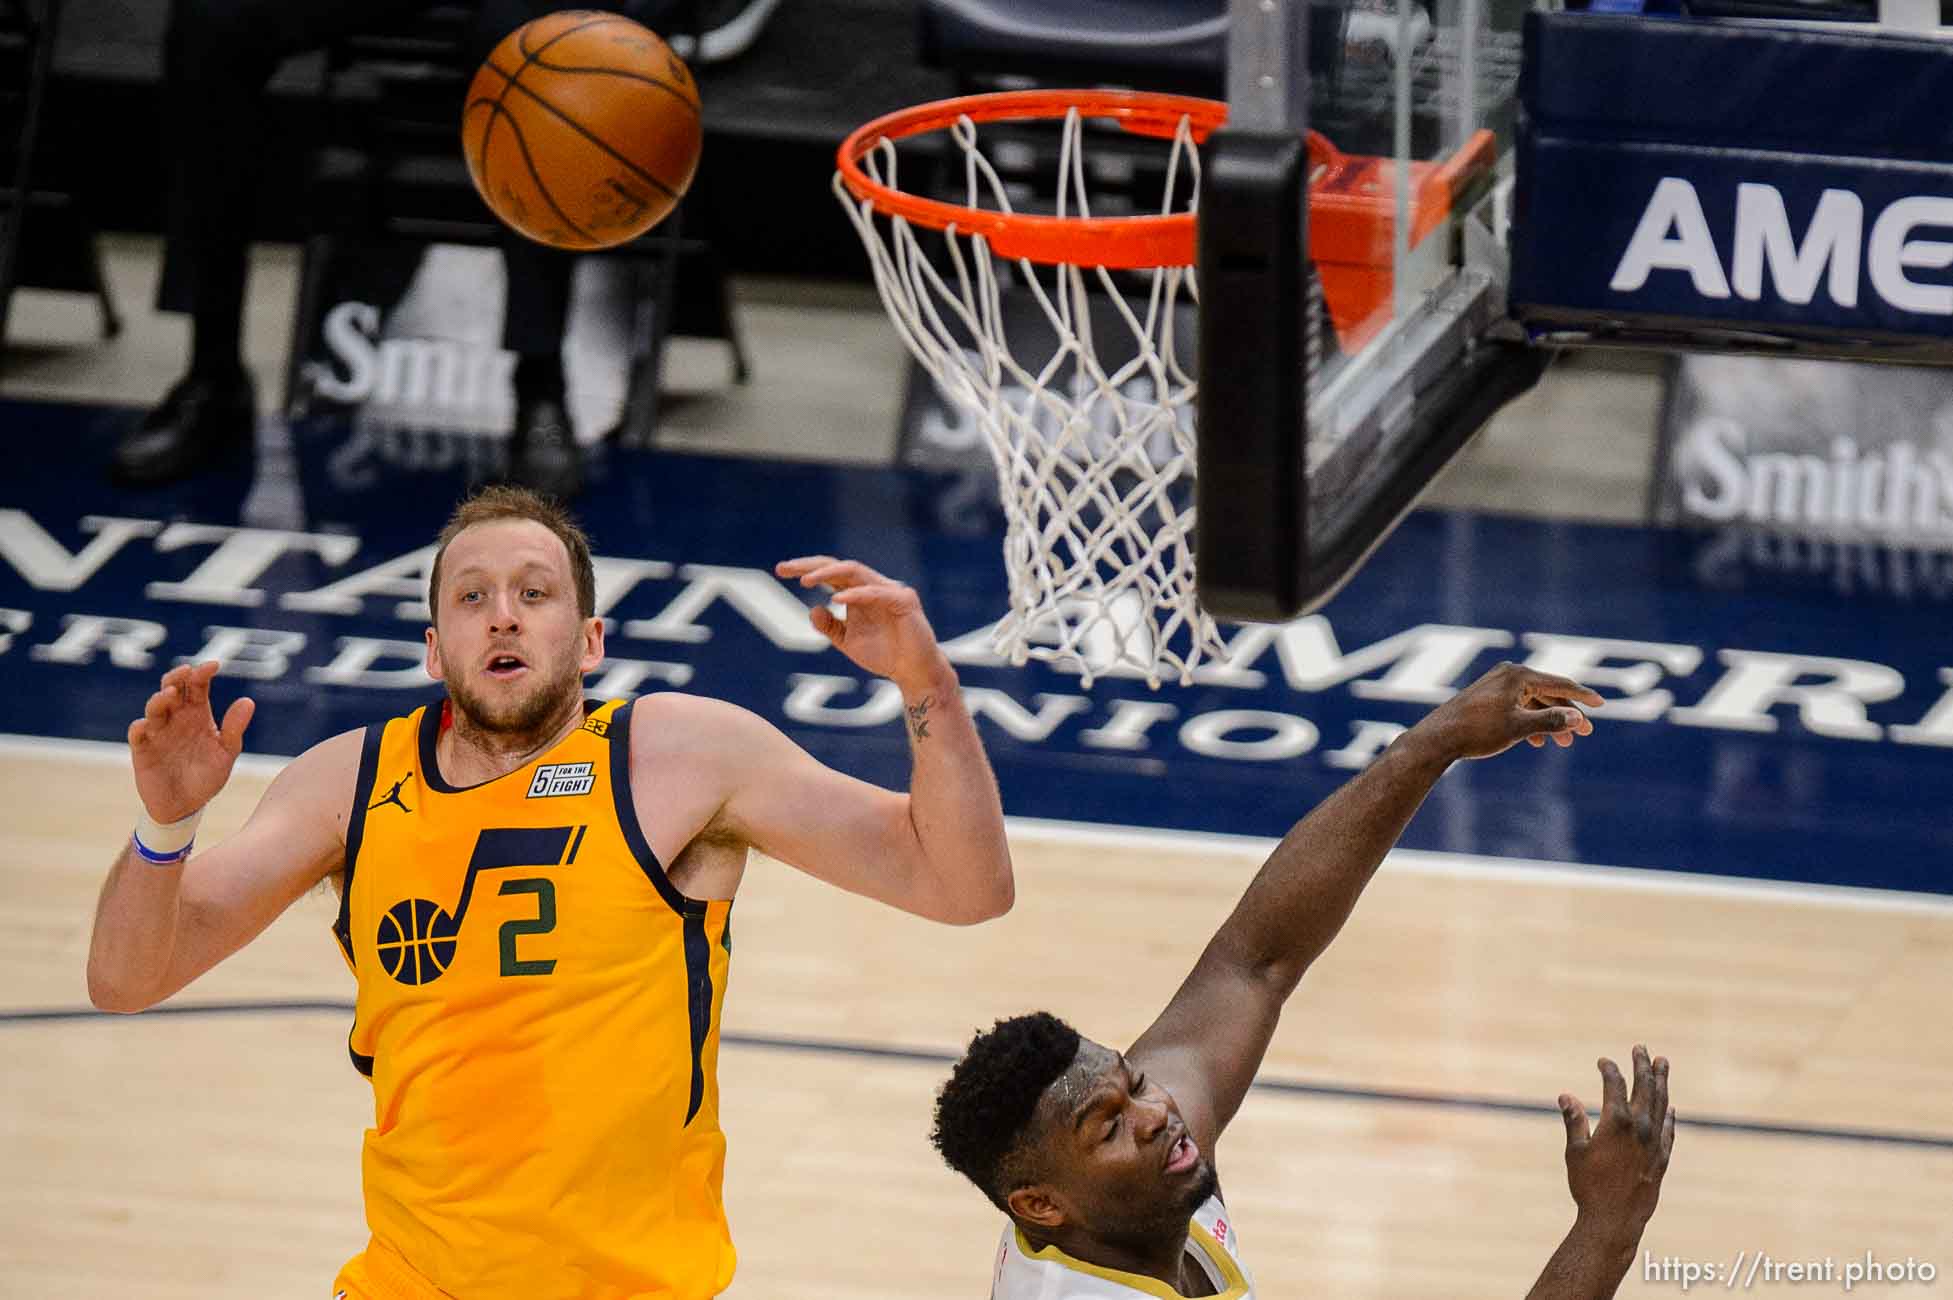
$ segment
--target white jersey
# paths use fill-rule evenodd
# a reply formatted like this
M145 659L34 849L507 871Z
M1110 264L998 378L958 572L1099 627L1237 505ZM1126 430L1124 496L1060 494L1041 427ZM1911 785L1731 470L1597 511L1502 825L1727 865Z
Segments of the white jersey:
M1093 1265L1070 1256L1052 1245L1034 1251L1014 1224L1005 1226L990 1300L1132 1300L1136 1297L1172 1300L1179 1294L1156 1279ZM1236 1234L1223 1202L1212 1196L1191 1216L1187 1252L1213 1283L1217 1300L1253 1300L1252 1283L1239 1259Z

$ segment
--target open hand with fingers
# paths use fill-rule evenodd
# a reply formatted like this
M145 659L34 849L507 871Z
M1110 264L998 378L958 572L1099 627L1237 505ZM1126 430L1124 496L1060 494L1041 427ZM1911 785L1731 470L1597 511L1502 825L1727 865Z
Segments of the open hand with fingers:
M1591 1217L1633 1247L1655 1210L1674 1141L1676 1116L1668 1100L1669 1063L1662 1057L1651 1058L1645 1046L1635 1045L1632 1055L1634 1082L1631 1096L1617 1064L1603 1057L1598 1064L1604 1086L1600 1122L1590 1130L1587 1112L1577 1097L1563 1094L1558 1101L1567 1129L1566 1157L1569 1186L1582 1219Z
M949 669L915 591L859 562L822 555L785 560L775 565L776 576L798 580L803 587L825 587L834 593L830 602L845 611L845 618L823 605L811 611L811 624L859 667L895 681L906 693L929 688Z
M1631 1096L1617 1064L1603 1057L1598 1063L1604 1088L1599 1124L1592 1126L1579 1098L1564 1093L1558 1101L1566 1129L1565 1156L1568 1184L1578 1211L1573 1226L1528 1293L1528 1300L1610 1300L1633 1263L1644 1231L1655 1210L1673 1146L1676 1115L1668 1102L1668 1062L1637 1044L1632 1053L1634 1084Z
M1416 728L1433 738L1448 758L1479 758L1497 755L1522 740L1541 748L1549 738L1562 747L1571 745L1575 737L1592 734L1592 723L1579 706L1600 707L1604 698L1568 678L1537 672L1509 662L1502 663L1427 716Z
M215 660L200 664L179 666L166 673L146 704L143 717L132 723L127 732L138 793L151 818L160 823L173 823L198 811L222 789L242 748L244 734L256 707L249 697L239 698L230 705L219 728L210 701L210 682L221 666Z

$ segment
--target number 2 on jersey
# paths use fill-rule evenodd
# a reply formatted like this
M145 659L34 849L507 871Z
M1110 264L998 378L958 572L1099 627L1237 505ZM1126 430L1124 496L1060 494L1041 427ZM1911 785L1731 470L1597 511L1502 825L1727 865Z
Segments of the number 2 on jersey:
M555 884L545 876L504 880L497 893L502 896L535 894L537 902L537 915L532 918L518 918L507 921L499 928L500 975L505 976L549 975L555 969L555 959L523 959L518 955L517 940L523 936L547 934L556 927Z

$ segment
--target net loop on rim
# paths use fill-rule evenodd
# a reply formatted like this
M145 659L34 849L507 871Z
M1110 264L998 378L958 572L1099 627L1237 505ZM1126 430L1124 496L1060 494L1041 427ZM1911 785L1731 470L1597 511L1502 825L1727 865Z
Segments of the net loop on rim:
M1087 685L1099 674L1191 682L1200 663L1226 654L1218 626L1197 604L1193 559L1195 434L1192 329L1197 286L1193 268L1200 139L1225 119L1225 104L1176 96L1080 91L973 96L907 110L864 126L843 142L834 187L864 243L883 302L902 341L948 399L975 417L998 475L1010 609L994 630L993 649L1014 665L1037 659L1077 668ZM1087 123L1108 119L1128 133L1164 142L1162 193L1143 213L1094 216ZM1056 174L1045 212L1023 212L1013 195L1035 190L993 160L1000 148L1024 154L1023 138L995 139L982 126L1034 121L1057 127ZM947 137L961 179L962 203L925 198L899 190L899 142L922 133Z

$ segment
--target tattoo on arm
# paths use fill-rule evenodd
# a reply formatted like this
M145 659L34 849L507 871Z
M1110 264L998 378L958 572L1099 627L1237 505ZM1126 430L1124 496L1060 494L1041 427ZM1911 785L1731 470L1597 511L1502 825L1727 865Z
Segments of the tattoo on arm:
M928 714L934 703L934 697L930 694L914 705L906 708L908 723L912 736L916 740L926 739L929 735L928 724Z

